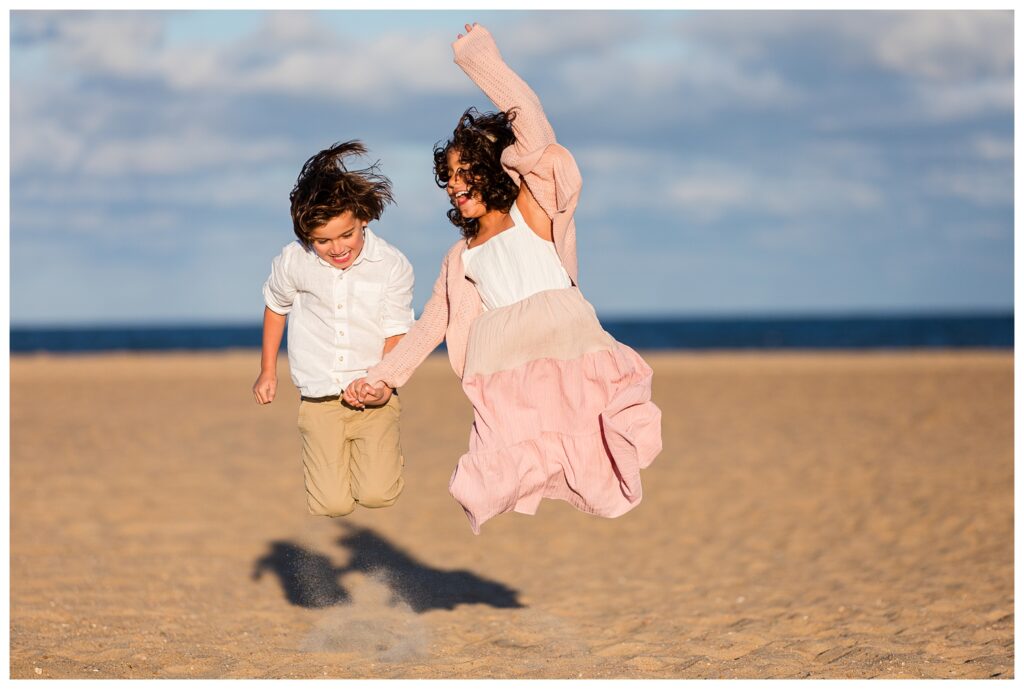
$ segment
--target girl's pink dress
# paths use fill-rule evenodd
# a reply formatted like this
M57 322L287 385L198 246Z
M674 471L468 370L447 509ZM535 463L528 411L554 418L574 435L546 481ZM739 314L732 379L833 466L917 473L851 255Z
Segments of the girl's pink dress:
M482 313L472 324L462 386L475 411L468 452L460 458L448 490L463 507L476 534L487 519L510 510L534 515L542 498L563 499L581 511L605 517L618 517L638 504L642 496L639 470L649 465L661 449L660 410L650 401L652 370L634 350L618 342L602 329L593 309L576 287L542 291L519 302Z

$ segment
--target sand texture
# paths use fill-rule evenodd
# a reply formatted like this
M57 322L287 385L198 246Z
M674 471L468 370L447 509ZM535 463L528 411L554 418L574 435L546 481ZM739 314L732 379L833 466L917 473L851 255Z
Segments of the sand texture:
M13 358L11 362L10 674L16 678L473 678L868 678L981 678L1013 676L1013 358L1010 352L651 354L655 400L664 412L664 452L643 475L645 496L639 508L614 521L583 515L562 502L544 502L536 516L501 514L474 536L446 486L466 443L472 414L444 357L431 357L402 392L407 487L396 506L333 520L307 515L295 420L298 399L283 363L280 397L269 407L256 406L249 391L258 369L258 352Z

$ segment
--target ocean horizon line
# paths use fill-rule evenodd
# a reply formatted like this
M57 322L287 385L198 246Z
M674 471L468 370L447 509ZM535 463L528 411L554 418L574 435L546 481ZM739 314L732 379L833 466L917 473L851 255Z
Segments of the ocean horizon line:
M1014 307L1006 308L994 308L874 309L766 311L717 311L713 312L653 313L597 312L598 318L602 321L628 322L705 321L759 321L873 319L964 318L1013 318L1015 311ZM232 328L261 327L261 318L234 319L199 318L187 319L171 318L156 320L42 321L9 321L9 330L116 329L132 328L145 329L228 327Z
M617 340L636 349L675 350L712 349L867 349L890 348L1012 348L1014 344L1014 312L997 312L943 313L779 315L656 317L619 318L600 316L603 327ZM237 323L223 322L134 323L93 325L63 324L58 326L12 325L10 329L10 353L53 352L212 350L232 348L260 348L262 324L250 321Z

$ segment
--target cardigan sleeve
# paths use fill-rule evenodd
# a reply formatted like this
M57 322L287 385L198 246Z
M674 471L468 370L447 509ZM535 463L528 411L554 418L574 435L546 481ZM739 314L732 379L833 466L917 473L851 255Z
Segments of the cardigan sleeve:
M478 25L452 44L456 63L500 110L507 111L516 107L517 113L512 124L517 140L514 145L521 155L542 151L544 147L555 142L554 132L544 113L537 95L504 61L493 38L486 28Z
M582 181L577 165L569 151L556 142L555 135L536 94L504 61L491 34L483 27L478 25L452 44L456 63L481 89L500 110L507 111L514 108L516 112L512 125L517 141L502 152L502 165L526 179L531 192L550 218L572 208L578 196Z
M443 261L440 274L435 283L432 294L427 302L421 315L408 332L390 352L375 366L369 369L366 377L368 382L375 387L380 381L393 388L404 386L415 370L440 343L444 338L449 319L449 303L447 291L447 281L449 253Z

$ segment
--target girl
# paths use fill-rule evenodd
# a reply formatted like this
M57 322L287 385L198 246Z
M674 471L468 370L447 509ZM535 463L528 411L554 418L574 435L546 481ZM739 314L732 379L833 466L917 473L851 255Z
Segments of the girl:
M456 62L501 111L482 115L470 108L462 117L450 140L433 152L436 183L445 189L453 206L447 214L464 235L447 253L432 295L418 321L393 351L346 390L346 401L358 406L404 384L427 355L445 338L451 363L475 412L468 452L459 459L448 489L465 510L474 534L487 519L510 510L534 515L542 498L563 499L584 512L614 518L637 506L642 496L639 473L661 450L661 412L650 400L652 371L636 352L616 341L600 327L593 308L578 290L574 213L582 180L572 155L558 143L534 92L505 64L488 30L474 23L453 44Z

